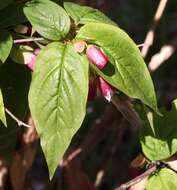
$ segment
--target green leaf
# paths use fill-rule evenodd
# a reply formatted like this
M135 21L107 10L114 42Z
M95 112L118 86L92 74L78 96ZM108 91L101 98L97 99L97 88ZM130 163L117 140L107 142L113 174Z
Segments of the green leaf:
M140 139L143 151L146 156L151 160L161 160L169 158L172 155L177 152L177 100L175 100L172 105L172 110L167 112L164 108L160 110L163 115L164 116L159 116L149 111L143 110L140 111L141 118L143 122L143 126L141 130L140 137Z
M99 10L91 8L92 7L82 6L81 6L77 4L69 2L65 2L64 4L64 8L65 8L67 12L75 22L76 25L81 24L86 24L91 22L98 23L98 22L103 23L114 25L118 25L101 12Z
M151 176L150 177L148 181L146 189L149 190L176 190L177 188L177 174L171 170L166 168L164 168L162 169L156 173Z
M23 4L15 2L13 3L12 3L4 9L1 11L0 12L0 28L4 28L17 25L18 24L22 23L27 21L25 16L23 12Z
M7 128L7 125L5 113L4 107L3 98L1 90L0 91L0 119Z
M36 31L43 36L48 39L54 40L58 40L62 39L68 34L70 27L70 21L69 16L68 16L63 8L51 1L41 0L33 0L31 1L26 3L26 4L24 8L24 12L26 16L33 26Z
M153 84L150 75L146 66L139 50L136 45L124 31L117 27L110 25L99 23L91 23L87 24L81 28L76 37L78 39L84 39L89 43L96 44L102 48L105 52L109 58L110 62L107 67L102 70L100 70L91 64L97 73L97 74L101 76L114 87L123 92L127 95L133 98L137 98L152 108L157 111L157 105L155 93Z
M61 160L64 153L70 143L72 137L79 128L82 122L85 115L86 104L88 91L88 62L86 58L76 53L73 47L70 43L65 45L58 42L54 42L45 47L38 56L35 69L33 76L29 94L29 103L32 116L36 125L37 130L41 140L41 145L49 168L50 178L52 178L56 168Z
M1 0L0 6L0 10L2 10L3 9L11 3L14 1L12 0Z
M12 37L9 32L0 30L0 60L1 62L5 62L10 53L13 43L13 41Z

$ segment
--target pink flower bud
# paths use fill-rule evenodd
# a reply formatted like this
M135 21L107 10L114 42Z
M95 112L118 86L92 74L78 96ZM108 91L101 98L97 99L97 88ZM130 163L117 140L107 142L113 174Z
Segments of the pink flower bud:
M36 48L34 51L34 54L37 55L40 53L41 49L40 48Z
M97 90L97 80L93 79L92 78L89 82L89 88L88 97L88 101L92 101L96 96Z
M100 69L102 69L106 66L108 61L108 57L97 47L95 45L91 45L89 46L88 46L86 50L86 54L90 61L94 64Z
M28 66L27 67L33 71L34 70L34 66L36 61L36 55L32 52L24 52L23 55L24 60L24 64Z
M33 71L34 71L34 67L36 62L36 58L40 51L40 48L38 48L33 51L35 52L24 52L23 54L24 60L24 64L26 64L29 69Z
M81 40L82 41L79 41L74 44L74 48L78 53L82 53L85 49L86 45L87 45L85 41Z
M100 91L103 97L104 96L110 103L111 99L111 98L113 94L113 87L110 85L104 80L100 77L99 78L99 85Z

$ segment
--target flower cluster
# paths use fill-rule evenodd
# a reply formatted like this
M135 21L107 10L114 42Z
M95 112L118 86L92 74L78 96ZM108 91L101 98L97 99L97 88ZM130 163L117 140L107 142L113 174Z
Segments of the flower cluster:
M87 45L85 41L82 40L77 42L74 45L75 50L79 53L82 53L86 48L86 55L90 62L90 63L94 64L97 68L102 69L103 69L107 66L108 62L109 61L107 56L105 54L100 48L95 45ZM111 101L111 98L113 94L113 87L106 82L103 78L99 77L98 78L97 82L96 82L92 79L89 84L89 91L88 100L89 100L93 99L96 95L96 90L97 84L102 95L103 96L109 101Z

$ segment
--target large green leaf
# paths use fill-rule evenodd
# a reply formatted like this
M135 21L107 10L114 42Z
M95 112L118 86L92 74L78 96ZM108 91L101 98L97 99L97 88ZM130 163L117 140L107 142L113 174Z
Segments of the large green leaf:
M112 85L129 96L133 98L137 98L152 108L157 111L157 107L156 98L152 81L150 75L146 66L139 50L136 45L124 31L117 27L111 25L99 23L91 23L87 24L81 28L76 37L78 39L83 39L90 43L94 43L101 47L106 53L109 58L110 62L107 67L101 70L92 65L96 71L101 76Z
M61 160L63 155L71 140L73 136L80 126L83 120L85 113L88 89L88 62L86 58L77 54L73 48L73 45L69 44L64 45L58 42L55 42L50 44L42 50L37 59L35 70L33 76L32 83L30 88L29 99L29 103L32 116L36 125L37 130L41 140L41 145L45 155L49 167L50 179L54 173L56 168Z
M96 9L94 9L90 7L85 6L81 6L77 4L69 2L65 2L64 4L64 8L65 8L67 12L75 22L76 25L80 24L84 24L92 22L99 23L97 22L111 24L113 25L116 25L116 23L115 23L105 15L103 13Z
M26 18L23 12L23 5L24 4L15 2L13 3L12 3L4 9L1 11L0 12L0 28L5 28L10 26L14 26L18 24L22 23L26 21Z
M7 126L7 124L6 119L4 106L2 93L0 89L0 119L5 126Z
M146 189L149 190L176 190L177 188L177 174L171 170L166 168L164 168L162 169L151 176L148 181Z
M0 5L0 10L2 10L3 9L11 3L14 1L12 0L1 0Z
M24 12L26 16L33 26L36 31L46 38L53 40L59 40L63 38L68 34L70 27L70 21L69 16L68 16L63 8L51 1L43 0L33 0L31 1L26 3L25 7L24 8Z
M145 110L141 110L140 113L142 119L143 125L142 130L141 128L140 138L143 151L146 156L151 160L160 160L169 158L172 155L177 152L177 101L176 99L173 103L171 111L166 111L165 109L161 109L161 114L162 112L163 116L159 116L149 111Z
M5 61L9 55L13 44L13 40L9 32L1 30L0 31L0 60L1 62L5 62Z

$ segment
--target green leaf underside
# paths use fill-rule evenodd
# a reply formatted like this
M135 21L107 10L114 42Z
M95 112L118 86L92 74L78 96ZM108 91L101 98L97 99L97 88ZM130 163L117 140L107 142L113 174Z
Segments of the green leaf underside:
M0 10L4 9L6 7L11 3L14 1L12 0L1 0L0 5Z
M63 8L51 1L41 0L33 0L25 4L24 11L25 15L33 26L36 31L44 37L51 40L58 40L62 39L68 34L70 27L70 21L69 16L68 16Z
M0 91L0 119L5 126L7 126L6 118L5 113L4 107L3 98L1 90Z
M96 9L94 9L90 7L85 6L81 6L77 4L69 2L65 2L64 4L64 8L65 8L67 12L75 22L76 25L81 24L86 24L92 22L97 22L109 24L114 25L116 25L116 23L115 23L105 15L103 13Z
M5 61L9 55L13 44L13 40L9 32L1 30L0 31L0 60L1 62L5 62Z
M164 116L159 116L151 112L149 112L141 110L141 116L143 123L143 127L140 134L140 139L143 151L146 156L151 160L161 160L169 158L169 157L177 152L177 100L175 100L172 106L172 110L170 111L169 112L163 109L160 110L163 115Z
M25 16L23 12L23 5L24 4L15 2L13 3L12 3L4 9L1 11L0 12L0 28L5 28L10 26L14 26L16 25L27 21Z
M86 104L88 91L88 62L86 58L76 53L73 47L73 45L69 44L65 45L58 42L50 43L46 48L44 48L41 52L38 57L30 89L29 96L29 102L31 113L37 128L37 130L40 136L42 149L43 149L47 162L49 168L50 178L52 177L54 173L56 168L61 160L64 153L70 143L72 137L79 128L82 122L85 115Z
M161 170L150 177L149 178L146 189L149 190L176 190L177 188L177 174L171 170L166 168L165 168L161 169Z
M108 57L110 62L107 67L102 70L100 70L92 64L93 67L97 73L97 74L101 76L112 85L129 96L133 98L137 98L153 109L157 111L157 106L156 97L153 84L150 75L139 50L136 45L125 32L117 27L110 25L99 23L96 24L94 23L84 25L79 32L76 37L78 39L83 39L88 42L96 44L102 48L105 52Z

